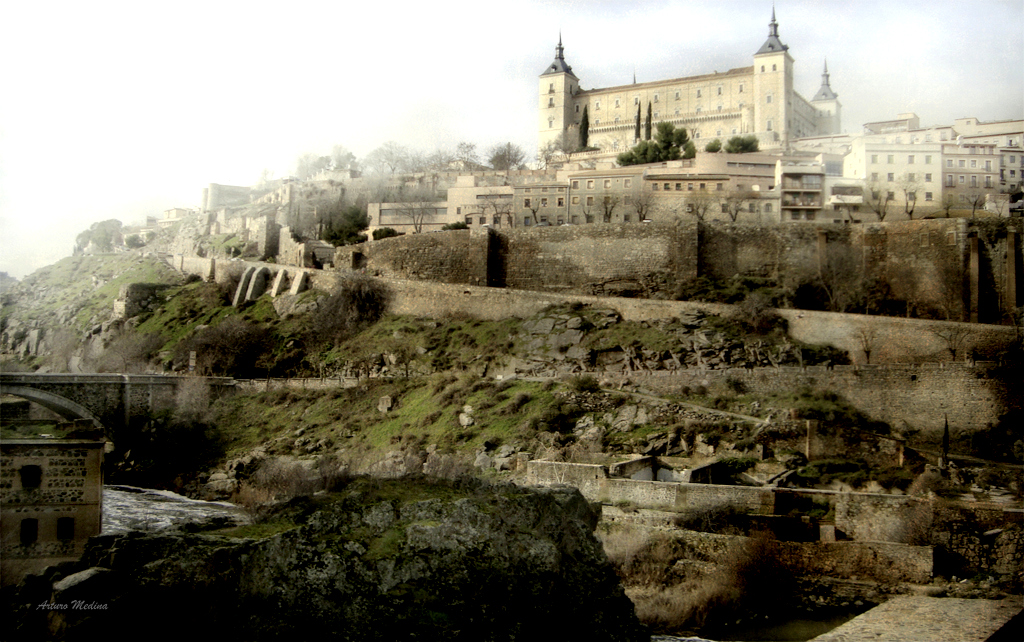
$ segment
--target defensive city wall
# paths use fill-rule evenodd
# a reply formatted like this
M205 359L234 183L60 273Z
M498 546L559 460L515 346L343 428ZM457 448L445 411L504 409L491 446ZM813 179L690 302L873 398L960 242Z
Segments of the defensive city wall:
M809 275L822 276L831 283L845 284L878 282L890 290L886 295L906 302L915 313L957 320L1001 324L1024 299L1021 258L1022 221L1015 219L938 219L857 225L809 225L765 226L744 224L681 222L675 225L632 223L501 229L463 230L396 237L336 249L335 266L359 269L398 278L584 295L671 298L678 287L699 276L727 279L737 275L771 278L781 283L796 284Z

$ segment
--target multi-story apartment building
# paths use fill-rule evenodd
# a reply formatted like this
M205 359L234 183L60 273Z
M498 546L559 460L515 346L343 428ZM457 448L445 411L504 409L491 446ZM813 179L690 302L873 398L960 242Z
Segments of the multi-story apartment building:
M753 55L753 65L717 73L586 90L565 59L561 38L557 46L554 60L540 76L538 111L540 148L567 138L575 145L584 110L589 116L589 143L611 157L635 144L637 116L644 120L650 108L653 123L665 121L686 128L696 142L735 135L756 134L762 148L785 147L791 139L841 132L841 104L831 87L827 64L822 77L822 84L810 102L793 89L794 61L787 46L780 41L774 9L767 39Z

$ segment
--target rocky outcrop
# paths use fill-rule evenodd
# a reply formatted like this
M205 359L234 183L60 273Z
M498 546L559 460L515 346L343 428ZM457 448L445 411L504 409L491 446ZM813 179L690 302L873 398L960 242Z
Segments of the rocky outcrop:
M356 480L345 491L294 501L280 508L266 525L284 532L258 540L179 532L159 534L138 533L93 538L80 564L23 585L15 609L25 640L42 625L65 639L121 639L133 633L138 637L267 640L285 639L380 640L637 640L648 639L593 533L598 517L576 489L525 489L511 486L486 487L477 482ZM91 610L37 609L40 603L58 604L87 595L86 602L105 606Z

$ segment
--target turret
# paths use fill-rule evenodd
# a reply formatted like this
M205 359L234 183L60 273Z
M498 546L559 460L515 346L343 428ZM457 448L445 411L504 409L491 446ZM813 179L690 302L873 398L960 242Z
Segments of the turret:
M793 91L793 60L788 51L788 46L781 42L778 31L778 25L773 8L768 37L762 46L754 55L754 79L756 102L754 113L754 126L764 147L773 147L787 144L789 135L789 99Z
M561 34L555 50L555 59L540 76L539 89L539 144L541 149L555 141L576 122L579 117L575 112L573 97L579 90L579 81L565 60Z
M836 94L830 86L830 77L826 60L824 64L821 86L810 102L817 112L817 130L819 134L824 135L841 133L841 105Z

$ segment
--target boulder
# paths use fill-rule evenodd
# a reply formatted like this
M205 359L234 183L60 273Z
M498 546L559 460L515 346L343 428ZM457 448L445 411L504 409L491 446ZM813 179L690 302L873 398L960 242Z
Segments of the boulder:
M526 640L650 641L594 534L598 516L575 488L529 489L506 485L491 487L465 480L449 482L404 479L353 481L344 492L294 500L269 515L277 532L255 539L169 531L92 537L81 560L44 581L58 582L94 567L106 568L69 581L65 592L107 577L111 585L87 600L104 601L106 608L89 611L60 632L61 639L124 639L140 636L162 640L199 639L298 640L336 639L351 642L412 639L501 641ZM18 632L19 639L51 639L46 622L37 616L35 594L10 593L5 630ZM175 617L154 618L153 605Z

